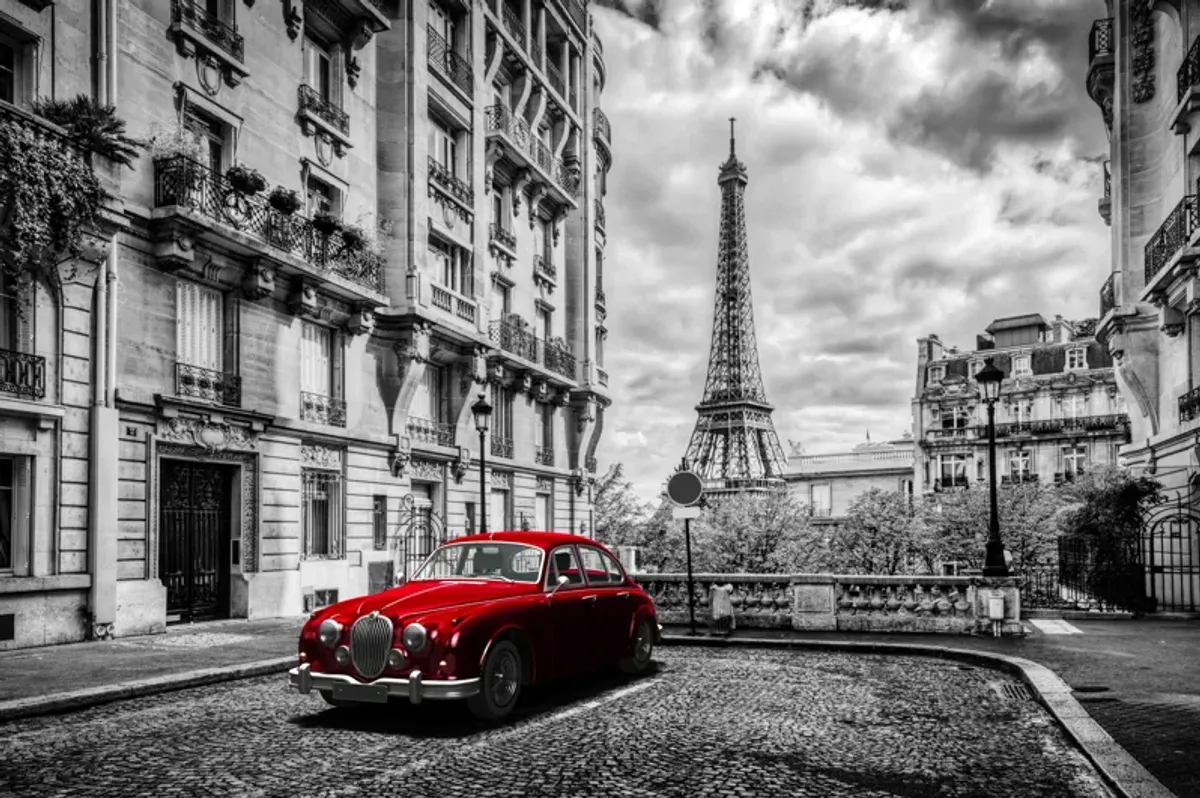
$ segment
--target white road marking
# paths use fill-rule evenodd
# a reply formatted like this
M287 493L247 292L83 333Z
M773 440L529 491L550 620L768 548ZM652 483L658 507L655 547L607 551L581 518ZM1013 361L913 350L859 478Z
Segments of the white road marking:
M1062 620L1053 620L1031 619L1029 622L1035 626L1044 634L1050 635L1073 634L1083 634L1082 630L1079 629L1067 622Z

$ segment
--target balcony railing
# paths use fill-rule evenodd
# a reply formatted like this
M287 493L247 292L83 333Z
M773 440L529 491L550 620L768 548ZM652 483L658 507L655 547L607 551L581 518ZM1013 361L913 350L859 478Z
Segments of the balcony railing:
M416 441L429 444L449 447L455 445L455 424L440 422L419 418L409 418L406 427L409 437Z
M322 394L302 391L300 395L300 420L336 427L346 427L346 400L332 398Z
M1094 62L1098 57L1113 56L1113 18L1094 20L1089 37L1089 64Z
M203 35L207 40L238 61L244 61L244 39L237 31L236 24L225 23L217 16L208 12L204 4L191 0L172 0L171 10L172 14L172 23L185 25Z
M556 280L557 272L556 266L548 257L538 254L534 254L534 269L535 275L544 276L552 281Z
M275 210L262 195L248 196L234 190L221 174L183 156L174 156L155 161L155 207L172 206L186 207L213 221L226 225L242 233L257 237L270 246L305 261L311 266L342 277L376 292L384 292L383 258L368 248L353 250L347 248L337 235L327 235L314 228L311 220L298 214L286 215Z
M1189 89L1200 84L1200 37L1197 37L1192 44L1177 73L1177 102L1181 102Z
M330 125L345 135L349 136L349 118L347 113L323 97L312 87L302 84L298 91L300 110L310 112Z
M487 132L501 132L508 136L515 148L533 162L562 188L564 192L573 198L578 199L580 192L580 180L578 175L570 171L561 159L555 159L551 150L545 143L532 134L527 122L520 118L514 116L508 108L499 103L485 108Z
M526 50L526 32L519 13L515 10L505 1L501 0L502 11L501 14L504 26L508 31L517 41L522 50Z
M542 446L535 449L535 463L547 466L554 466L555 462L555 453L554 448L551 444L550 446Z
M241 407L241 383L238 375L198 367L183 363L176 363L176 395L230 407Z
M965 488L969 487L969 481L967 475L964 474L935 480L934 485L934 490L937 491L954 488Z
M1178 400L1179 414L1180 423L1188 422L1200 417L1200 385L1181 395Z
M12 395L41 399L45 397L46 387L46 378L45 357L37 355L9 350L0 350L0 392Z
M511 250L515 250L517 244L515 234L496 223L489 224L489 234L490 240L499 244Z
M561 72L555 64L550 59L546 59L545 70L551 86L560 97L566 98L567 96L565 80Z
M611 142L611 125L607 116L600 107L596 107L593 112L593 124L595 133L599 134L605 142Z
M427 53L429 64L439 70L455 85L468 95L473 96L474 83L471 62L453 50L453 46L442 37L433 26L427 26L427 34L428 38Z
M596 370L598 383L605 388L609 385L609 376L606 370L598 366Z
M542 69L543 63L543 51L536 34L531 38L531 56L536 68Z
M1116 431L1128 426L1128 416L1119 414L1107 414L1065 418L1003 423L996 424L996 437L999 438L1022 434L1055 434L1071 431ZM982 438L987 436L987 425L980 425L974 428L977 435Z
M606 305L606 293L602 287L597 286L596 291L595 297L595 302L602 307Z
M1116 306L1115 297L1115 281L1116 273L1111 273L1100 290L1100 317L1102 318Z
M513 454L513 439L509 436L498 436L493 434L491 438L491 455L497 457L512 458Z
M594 201L594 208L596 225L602 230L606 228L606 215L604 206L600 199L596 198Z
M1176 254L1186 247L1197 226L1197 195L1186 195L1167 217L1145 246L1145 283L1148 285Z
M576 360L574 356L564 344L546 341L537 337L524 320L511 315L502 319L493 321L489 325L489 336L491 341L507 352L544 367L548 370L572 380L576 379Z
M1001 475L1001 484L1037 483L1038 479L1038 475L1034 473L1026 471L1027 472L1016 473Z
M585 3L580 0L568 0L567 5L568 12L570 17L580 29L586 33L587 29L587 13L585 7Z
M474 199L473 190L471 186L453 174L450 169L432 157L428 157L429 176L430 180L467 205L473 205Z

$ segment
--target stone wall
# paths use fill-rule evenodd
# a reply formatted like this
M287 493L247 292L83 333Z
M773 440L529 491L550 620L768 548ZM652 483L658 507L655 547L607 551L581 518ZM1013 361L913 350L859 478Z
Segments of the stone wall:
M980 577L944 577L805 574L796 575L698 574L693 576L697 625L707 625L712 620L711 599L713 587L730 586L736 628L829 631L939 633L992 633L992 625L988 618L988 598L1004 597L1003 635L1021 634L1019 589L1016 579L987 579ZM657 607L660 624L686 624L689 620L686 574L640 574L634 578L652 597Z

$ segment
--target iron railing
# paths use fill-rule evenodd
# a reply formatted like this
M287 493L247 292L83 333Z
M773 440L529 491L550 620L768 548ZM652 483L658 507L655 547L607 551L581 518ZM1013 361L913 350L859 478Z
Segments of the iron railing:
M302 525L303 557L307 559L340 559L345 557L345 536L344 487L341 473L337 471L314 469L302 469Z
M1094 21L1089 38L1089 64L1094 63L1097 58L1114 55L1113 46L1113 18L1107 18Z
M572 380L576 378L576 359L564 343L548 342L538 337L524 320L514 314L510 314L501 319L489 323L489 339L503 350L529 361L543 366L547 369Z
M1013 473L1001 475L1001 484L1036 483L1039 479L1037 474L1029 471L1025 471L1017 473Z
M505 134L511 142L514 148L529 158L570 196L575 199L580 197L581 180L579 175L568 168L561 159L555 159L549 147L533 134L527 122L521 118L513 115L508 108L500 104L495 104L485 109L486 126L488 133L497 132Z
M1158 274L1176 254L1186 247L1197 226L1197 195L1186 195L1171 212L1145 246L1145 282L1148 286Z
M995 433L998 438L1021 434L1054 434L1073 431L1115 431L1128 426L1128 416L1119 414L1107 414L1019 422L997 423ZM974 428L977 435L984 438L987 434L987 425L979 425Z
M351 249L335 234L329 236L316 229L309 218L296 214L287 215L275 210L262 195L249 196L236 191L222 175L184 156L174 156L155 161L155 207L173 206L186 207L214 221L258 238L273 248L304 260L313 268L337 275L376 292L384 292L384 270L381 256L369 248Z
M0 350L0 392L13 395L40 399L45 397L46 389L46 362L43 356L9 350Z
M599 135L606 142L611 143L611 125L606 113L598 107L593 109L593 124L595 133Z
M1116 306L1115 295L1115 281L1116 273L1111 273L1100 289L1100 317L1102 318Z
M942 478L934 480L934 490L939 491L951 488L965 488L969 487L969 478L964 474L955 476L947 478Z
M1200 385L1186 392L1178 398L1179 417L1180 423L1188 422L1200 417Z
M408 435L416 441L447 447L455 445L456 432L454 424L418 418L409 418L406 427Z
M238 375L199 367L179 362L176 365L176 392L177 396L200 400L230 407L241 407L241 381Z
M550 466L554 466L555 460L555 453L553 445L543 446L535 448L535 463L541 465Z
M1192 44L1177 73L1177 102L1181 102L1188 90L1200 84L1200 36L1198 36Z
M497 457L512 458L513 454L513 440L511 436L498 436L493 434L491 438L491 455Z
M240 62L244 61L244 38L238 33L236 24L223 21L216 15L209 13L205 5L195 0L171 0L172 23L185 25L204 36L207 40Z
M442 188L456 198L469 205L473 205L474 201L473 189L470 185L453 174L448 168L432 157L428 157L429 180Z
M557 272L555 264L551 261L549 257L539 254L534 254L534 271L535 275L540 275L552 280L556 280Z
M491 223L489 226L489 234L490 240L498 243L514 251L517 245L515 234L497 223Z
M587 13L585 9L586 3L579 0L567 0L567 8L569 16L579 28L582 31L586 33L587 29Z
M432 26L427 26L428 43L427 48L428 63L439 70L455 85L468 95L473 95L474 83L471 62L455 51L450 43Z
M542 363L550 370L562 376L572 380L576 379L576 359L565 346L543 341L543 354Z
M299 106L302 111L308 111L329 124L345 135L349 136L349 117L347 113L322 96L317 90L305 84L301 84L298 90Z
M346 402L342 399L337 399L318 393L302 391L300 395L300 420L331 426L346 427Z
M505 0L501 0L502 12L501 14L504 26L517 41L522 50L526 50L526 31L519 14Z

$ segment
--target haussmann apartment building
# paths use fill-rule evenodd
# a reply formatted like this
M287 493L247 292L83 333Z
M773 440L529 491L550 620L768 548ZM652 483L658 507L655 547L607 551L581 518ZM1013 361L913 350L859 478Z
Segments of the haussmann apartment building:
M0 389L0 506L0 649L162 631L169 621L295 615L340 599L383 589L411 571L441 538L480 530L480 441L470 407L482 393L491 403L483 489L488 529L522 526L590 533L596 459L609 399L605 367L604 198L612 131L599 103L607 74L586 2L579 0L284 0L254 3L243 0L0 0L0 121L60 140L63 132L27 112L32 98L88 94L115 105L131 136L155 141L128 169L93 160L113 194L82 277L3 289L5 322Z

